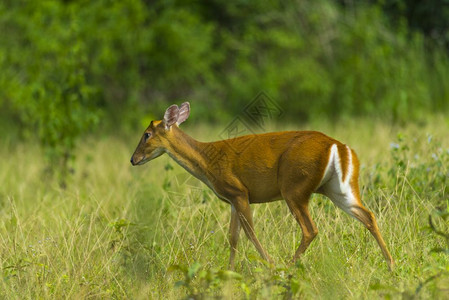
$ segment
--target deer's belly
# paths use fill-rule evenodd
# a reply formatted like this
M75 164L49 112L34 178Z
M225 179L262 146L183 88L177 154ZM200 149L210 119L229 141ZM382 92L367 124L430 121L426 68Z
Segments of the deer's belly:
M270 202L282 199L280 191L277 185L277 183L273 182L260 182L263 184L256 184L249 186L248 185L249 195L249 202L252 203L261 203Z

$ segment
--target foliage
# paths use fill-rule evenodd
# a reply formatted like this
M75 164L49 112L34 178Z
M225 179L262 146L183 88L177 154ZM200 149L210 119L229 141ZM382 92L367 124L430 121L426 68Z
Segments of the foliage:
M449 276L449 266L440 266L434 270L431 270L435 273L420 281L415 288L402 291L396 287L383 285L379 283L374 284L370 287L375 290L381 290L385 292L388 297L396 296L400 295L402 299L421 299L422 297L421 291L424 291L427 286L434 285L432 289L438 290L442 292L448 288L436 285L437 281L442 277L447 279ZM444 240L443 245L433 248L430 252L438 253L442 253L449 256L449 233L445 232L435 226L433 215L431 213L428 218L428 223L429 225L427 229L432 233L443 238ZM433 214L445 225L446 232L448 228L448 225L447 219L449 215L449 207L448 205L444 211L438 210Z
M179 271L184 275L184 279L176 282L174 287L185 287L188 293L185 299L203 299L212 296L214 292L221 289L224 282L233 279L240 280L243 278L240 274L227 270L202 269L200 264L196 262L189 267L178 265L173 265L168 268L169 272ZM194 280L199 281L199 287L194 286L193 282Z
M20 114L33 97L56 99L67 90L78 89L84 111L89 112L101 106L111 115L110 126L121 120L123 128L129 126L148 112L181 98L196 101L196 110L207 118L219 119L240 113L242 102L248 102L263 89L280 104L289 118L306 120L317 116L378 115L401 121L421 117L422 111L447 109L449 91L443 80L447 77L449 61L445 52L437 46L426 47L426 37L420 32L411 30L406 22L390 24L383 9L394 15L389 4L382 5L363 1L359 4L339 5L337 1L274 2L270 1L249 2L245 1L229 2L218 0L204 2L178 1L157 1L150 3L136 0L54 1L8 1L1 4L3 33L0 49L2 69L6 70L1 78L3 96L0 101L17 103L16 108ZM75 71L81 78L76 83L70 83L68 76ZM394 1L404 8L413 8L413 3ZM211 114L218 108L223 109L227 114ZM443 32L446 25L434 24Z
M422 119L426 112L448 110L449 88L445 81L449 74L449 58L442 45L427 43L428 35L443 40L442 32L448 25L443 21L447 10L443 8L437 18L421 11L432 26L423 25L420 32L411 20L403 18L394 23L389 16L397 14L408 16L414 6L429 8L431 4L416 4L412 1L361 2L357 4L341 5L341 1L225 1L219 0L195 2L180 0L175 1L111 0L85 1L19 1L2 1L0 5L0 68L0 102L2 123L19 123L26 138L37 137L46 150L50 168L59 171L62 182L70 169L77 141L99 123L103 111L102 129L129 131L140 126L141 121L151 119L168 104L185 98L194 103L194 111L205 120L226 120L241 113L243 107L261 91L266 91L285 113L284 118L302 122L323 117L336 119L348 116L370 115L397 122Z
M244 295L246 299L251 299L260 297L265 298L267 297L272 298L292 299L298 296L300 284L298 279L305 268L299 263L295 266L289 268L285 267L275 267L270 265L258 258L252 258L252 262L261 262L262 267L255 268L253 276L246 278L240 274L229 270L218 270L204 268L200 263L196 262L189 266L179 265L173 265L169 267L168 271L173 272L177 271L184 275L184 279L176 282L174 285L176 288L183 287L187 290L186 299L197 299L222 298L223 293L223 289L226 283L232 280L240 288L240 292Z
M449 171L448 167L449 163L449 149L446 149L442 146L440 141L436 140L429 133L423 146L423 141L417 138L412 139L407 137L400 133L397 137L397 141L390 144L391 157L393 158L393 163L388 171L389 177L385 182L389 187L408 185L412 187L411 194L404 195L410 197L414 195L421 197L429 197L436 207L443 207L447 200L447 187L449 183ZM421 145L421 147L416 146Z
M449 29L449 1L427 1L405 0L398 1L396 0L385 0L379 1L375 0L374 2L380 2L383 8L393 21L394 22L406 20L408 27L421 31L432 40L435 42L449 47L449 35L447 34Z
M59 172L61 184L65 186L65 179L69 170L69 163L73 158L77 138L99 121L96 105L92 100L94 89L87 81L86 68L88 64L85 41L81 38L79 25L74 16L76 12L68 8L49 2L33 2L22 7L20 3L11 4L9 8L4 2L0 6L1 19L0 24L4 31L0 42L3 46L2 64L1 93L22 120L26 139L37 140L44 146L51 171L55 170Z

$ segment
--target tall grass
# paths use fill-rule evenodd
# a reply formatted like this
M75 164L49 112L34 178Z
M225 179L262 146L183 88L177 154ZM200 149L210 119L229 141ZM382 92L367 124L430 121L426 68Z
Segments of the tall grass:
M0 158L0 297L7 299L116 298L143 299L179 299L188 295L208 297L239 298L297 298L361 298L415 296L422 298L443 298L449 287L447 277L449 258L447 254L431 250L437 247L445 247L444 241L428 230L428 216L438 210L448 210L446 189L449 158L449 141L445 135L448 125L441 117L422 125L395 127L364 120L349 120L340 124L310 124L315 129L322 130L355 148L361 160L361 183L363 203L376 214L380 229L396 262L395 272L389 272L377 245L367 230L358 222L345 214L324 197L314 196L311 202L311 213L320 233L297 265L290 265L289 261L300 241L301 231L283 201L253 206L256 233L277 264L273 267L266 266L242 232L236 262L236 274L225 272L229 255L227 236L230 210L228 205L220 201L204 186L165 156L141 167L132 168L128 160L139 137L88 137L78 150L74 174L65 190L45 177L43 155L29 140L19 144L3 141ZM213 140L223 128L201 126L185 129L200 140ZM442 219L434 218L437 227L444 231L449 224ZM294 129L292 124L281 129Z

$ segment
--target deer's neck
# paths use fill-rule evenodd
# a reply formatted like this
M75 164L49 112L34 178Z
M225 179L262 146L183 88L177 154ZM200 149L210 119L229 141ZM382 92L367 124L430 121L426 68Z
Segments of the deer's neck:
M166 150L169 156L190 173L197 178L208 184L207 167L208 163L206 150L208 143L203 143L196 140L186 134L174 125L171 130L173 131L173 141Z

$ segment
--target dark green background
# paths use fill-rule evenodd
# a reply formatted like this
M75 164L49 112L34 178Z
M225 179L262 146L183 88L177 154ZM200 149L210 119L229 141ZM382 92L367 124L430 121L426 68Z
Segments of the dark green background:
M0 111L2 129L12 135L33 136L41 142L52 162L65 164L72 155L77 140L83 133L100 131L128 132L142 129L142 121L159 118L167 105L187 100L191 102L197 117L194 122L227 122L242 112L243 107L250 103L259 92L263 91L284 110L284 118L296 122L306 122L318 118L337 119L343 117L376 117L391 122L418 121L435 112L447 111L449 104L449 32L449 1L386 0L382 1L250 1L244 0L180 1L108 0L86 1L40 1L10 0L0 2Z

